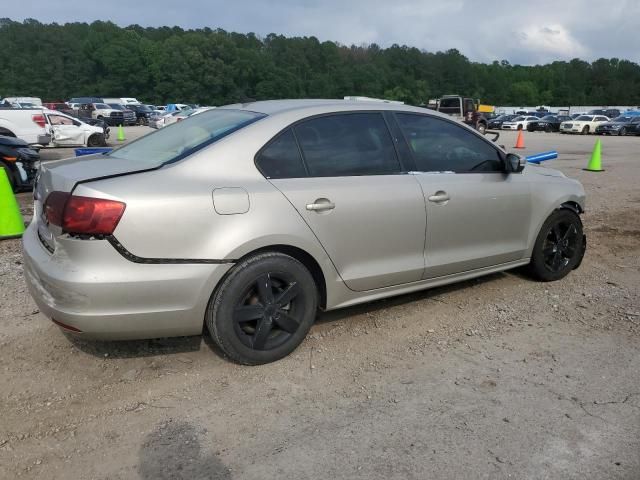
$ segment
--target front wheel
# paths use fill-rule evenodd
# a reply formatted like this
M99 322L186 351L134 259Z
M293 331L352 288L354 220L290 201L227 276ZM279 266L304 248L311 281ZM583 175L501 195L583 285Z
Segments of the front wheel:
M275 252L267 252L250 257L235 266L215 292L210 300L206 315L206 323L212 338L224 353L238 363L250 365L264 364L278 360L291 353L304 339L315 319L318 301L318 289L311 274L303 264L290 256Z
M622 127L619 131L618 135L619 134L621 136L625 136L627 133L627 131L625 127Z
M589 133L589 126L585 126L582 130L581 134L584 135L590 134Z
M555 281L564 277L581 263L585 250L585 243L582 224L579 216L574 211L562 209L551 214L544 223L538 235L533 249L531 261L528 267L530 274L535 278L541 281Z

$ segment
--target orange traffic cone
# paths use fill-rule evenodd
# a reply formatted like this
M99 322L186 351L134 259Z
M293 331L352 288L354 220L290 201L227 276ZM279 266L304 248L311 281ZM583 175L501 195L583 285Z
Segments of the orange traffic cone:
M518 133L517 140L514 148L519 149L523 149L525 148L524 143L524 139L523 135L522 130L519 130Z

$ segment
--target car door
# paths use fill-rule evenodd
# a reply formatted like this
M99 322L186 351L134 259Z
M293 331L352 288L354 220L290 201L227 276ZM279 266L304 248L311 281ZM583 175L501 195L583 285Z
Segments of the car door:
M416 168L415 176L421 184L426 202L427 230L425 254L426 264L424 278L433 278L506 263L522 259L526 254L531 212L529 183L524 175L505 173L502 155L492 143L470 130L453 122L430 115L396 112L395 117L407 143Z
M425 204L420 185L412 175L407 175L400 162L384 117L380 112L350 112L313 117L300 122L277 137L259 153L256 164L261 171L286 197L313 232L331 259L348 288L358 292L421 280L424 268Z
M80 127L71 119L63 115L47 114L48 121L51 127L52 139L53 143L60 146L85 145L85 131Z

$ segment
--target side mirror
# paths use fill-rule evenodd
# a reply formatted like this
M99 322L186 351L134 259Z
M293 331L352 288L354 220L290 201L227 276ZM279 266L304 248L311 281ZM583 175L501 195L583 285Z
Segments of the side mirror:
M506 156L506 165L508 173L519 173L523 171L525 166L526 162L523 158L518 155L509 152Z

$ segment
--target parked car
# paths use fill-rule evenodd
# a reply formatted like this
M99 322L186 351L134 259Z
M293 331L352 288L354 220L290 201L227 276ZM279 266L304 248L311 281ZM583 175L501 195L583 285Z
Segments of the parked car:
M93 126L83 122L80 120L53 110L44 109L43 113L48 124L53 146L86 146L91 147L106 146L106 141L109 135L102 126Z
M594 109L587 112L587 115L594 115L605 116L609 118L615 118L620 116L621 114L620 110L616 109Z
M146 105L141 105L129 104L126 108L134 112L135 116L136 116L136 120L139 125L148 125L151 116L154 111Z
M170 117L174 114L178 114L181 112L177 111L175 112L171 112L169 113L165 112L161 113L157 113L151 116L149 120L148 126L155 129L159 129L164 127L166 119Z
M14 192L22 191L31 189L35 177L37 173L40 158L38 150L28 144L19 138L0 135L0 168L5 168L10 184Z
M488 129L501 129L502 125L505 121L510 121L517 117L518 117L518 115L512 114L503 114L501 115L500 115L495 118L488 121Z
M640 116L619 116L608 122L603 123L597 126L595 130L595 134L612 135L618 135L623 136L629 134L635 135L640 134Z
M532 116L518 116L513 119L508 121L503 122L501 129L506 130L526 130L530 122L538 121L538 117Z
M123 125L125 122L124 117L124 113L122 110L113 108L107 104L101 103L88 103L84 104L80 104L78 110L78 116L80 119L91 118L103 120L112 126Z
M560 133L579 133L585 135L590 133L594 133L598 125L602 124L609 121L609 118L604 116L592 115L582 115L572 120L562 122L560 126Z
M586 196L580 183L553 169L526 163L460 122L422 108L402 105L331 100L292 100L237 104L204 112L106 154L42 164L35 191L35 213L23 237L25 279L40 311L68 332L87 338L118 339L192 335L201 333L205 324L214 341L233 360L247 364L261 364L285 357L301 343L315 319L317 309L330 310L525 266L534 277L544 281L558 280L579 266L586 246L580 217Z
M47 145L51 139L46 130L46 122L41 107L27 109L0 107L0 135L20 138L29 144Z
M123 115L123 124L127 126L135 125L138 122L136 113L132 110L120 104L116 103L110 103L106 105L108 105L115 110L121 111Z
M527 131L544 131L546 132L559 131L561 122L572 120L569 116L563 115L546 115L538 120L530 122L527 127Z

